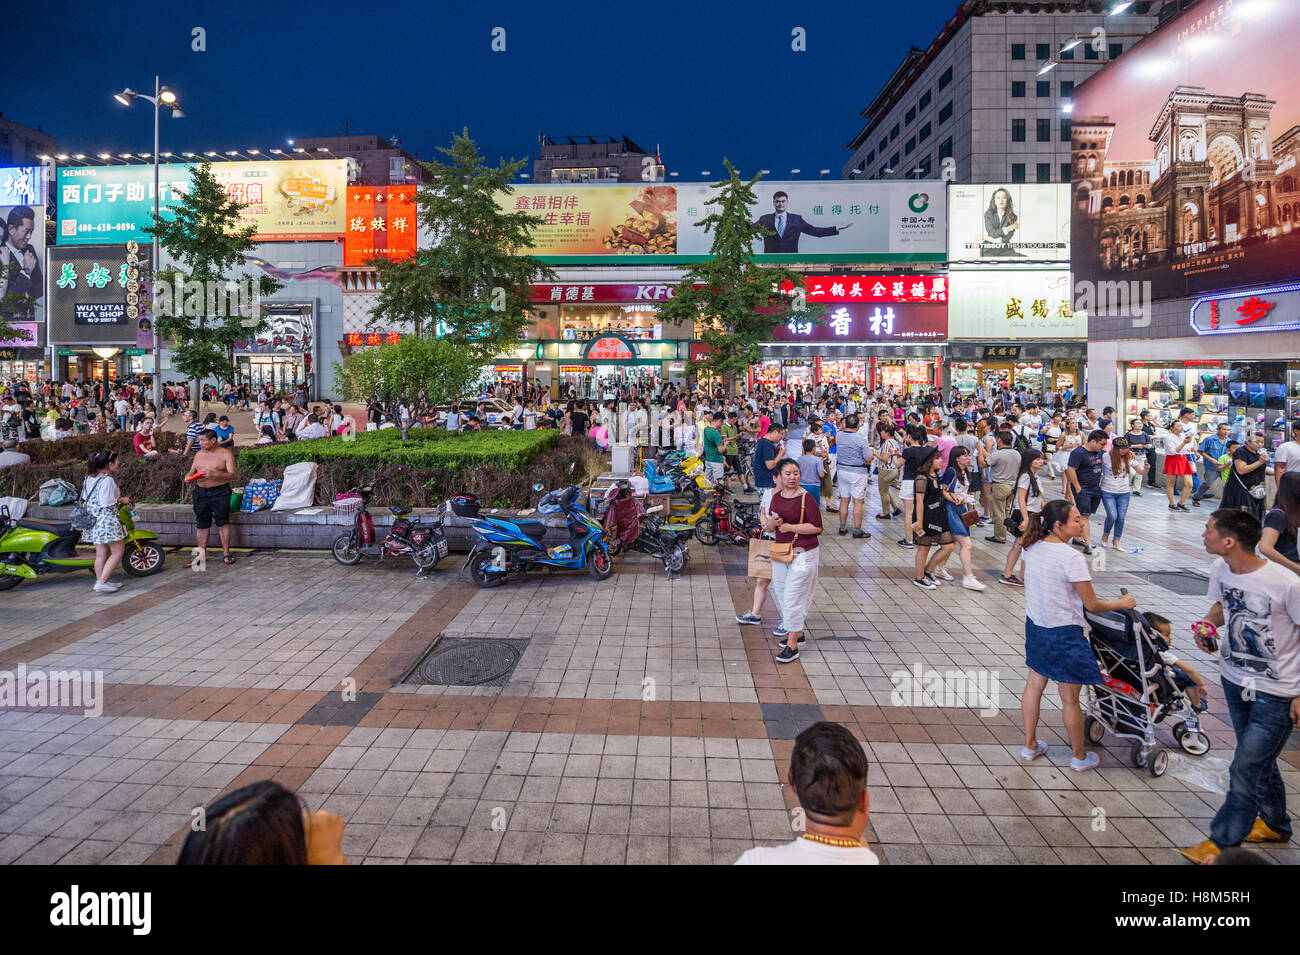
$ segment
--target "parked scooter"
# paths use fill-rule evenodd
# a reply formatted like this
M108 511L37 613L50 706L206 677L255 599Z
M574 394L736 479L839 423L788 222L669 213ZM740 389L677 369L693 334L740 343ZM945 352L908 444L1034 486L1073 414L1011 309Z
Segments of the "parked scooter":
M11 589L26 579L35 579L38 575L94 569L94 554L77 553L77 547L81 533L68 522L51 522L25 518L19 519L12 518L7 507L0 507L0 591ZM126 543L121 565L125 572L136 577L145 577L160 572L166 557L155 532L135 528L129 505L121 505L118 515L126 531Z
M621 480L606 492L606 499L611 503L605 521L606 539L611 554L616 556L625 550L639 551L661 560L668 574L681 573L689 560L689 547L675 535L664 529L658 514L663 510L659 504L646 511L632 494L630 482Z
M447 556L449 549L441 516L429 524L405 519L412 507L388 507L395 519L387 536L377 543L372 516L368 510L369 499L373 491L373 484L349 490L349 495L335 502L335 511L354 515L353 526L347 534L340 535L334 542L331 549L335 560L346 566L357 565L363 556L374 556L380 559L410 557L417 567L417 579L425 579L425 572L433 569L441 558Z
M599 521L576 503L581 489L575 485L548 492L537 505L541 514L564 513L570 536L570 542L547 548L542 545L547 526L540 521L508 520L479 515L477 506L464 507L453 501L453 510L459 515L468 518L478 538L465 564L474 583L481 587L497 586L509 578L540 567L569 570L586 570L598 580L605 580L613 573L613 561L603 537L603 528Z

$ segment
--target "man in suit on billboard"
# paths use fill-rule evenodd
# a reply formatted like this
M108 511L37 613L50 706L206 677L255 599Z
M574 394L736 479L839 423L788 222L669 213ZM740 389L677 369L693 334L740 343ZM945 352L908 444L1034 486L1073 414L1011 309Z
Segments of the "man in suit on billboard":
M37 253L30 241L35 225L35 213L29 206L14 206L7 213L4 240L0 244L0 312L6 320L33 320L34 304L44 296L44 282ZM3 300L10 296L16 296L8 301Z
M774 212L760 217L758 224L773 234L764 235L763 254L795 253L799 252L799 237L801 233L816 237L824 237L833 236L850 227L852 223L841 224L837 227L819 227L811 225L799 215L787 212L788 204L788 195L783 191L777 191L773 196Z

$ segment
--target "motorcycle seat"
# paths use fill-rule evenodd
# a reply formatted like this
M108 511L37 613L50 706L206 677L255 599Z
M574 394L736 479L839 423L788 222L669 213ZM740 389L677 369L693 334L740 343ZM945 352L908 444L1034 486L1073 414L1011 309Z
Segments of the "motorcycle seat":
M52 522L26 518L14 521L18 527L51 533L62 536L72 533L74 530L70 522Z
M411 507L391 507L390 505L389 509L392 514L397 517L402 517L410 513L414 509Z
M540 541L545 537L546 531L546 525L539 521L518 521L514 523L526 536L535 541Z

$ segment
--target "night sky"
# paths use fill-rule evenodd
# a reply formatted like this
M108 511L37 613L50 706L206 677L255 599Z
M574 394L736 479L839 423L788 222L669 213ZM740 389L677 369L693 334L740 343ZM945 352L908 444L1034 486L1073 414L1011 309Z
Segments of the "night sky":
M24 4L21 14L6 18L7 49L23 51L18 64L11 60L2 100L4 116L54 134L63 153L134 152L152 150L152 114L147 102L120 108L110 96L125 86L151 93L155 71L178 93L186 119L161 118L162 152L285 148L292 137L340 135L350 118L351 133L401 137L403 148L424 159L466 125L487 159L532 156L540 129L550 135L625 134L650 151L658 144L667 167L689 182L706 169L717 179L725 155L747 176L765 167L773 178L815 178L824 167L836 178L849 153L843 146L859 129L858 114L900 62L910 43L924 48L953 14L959 0L908 0L907 4L777 3L567 3L374 4L321 0L317 2L137 4L76 1ZM207 52L191 52L191 28L206 27ZM792 28L807 30L807 53L791 52ZM507 52L491 52L491 30L505 27Z

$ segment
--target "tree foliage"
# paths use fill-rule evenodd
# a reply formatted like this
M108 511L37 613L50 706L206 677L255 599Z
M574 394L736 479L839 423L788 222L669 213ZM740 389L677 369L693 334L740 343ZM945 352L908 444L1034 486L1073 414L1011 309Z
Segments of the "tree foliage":
M786 268L756 264L751 250L755 241L773 233L750 218L757 199L753 188L762 175L743 181L729 160L723 159L730 176L704 204L713 209L697 224L713 235L710 259L689 265L671 300L659 310L663 322L695 324L697 338L710 346L706 357L689 362L689 371L714 375L742 375L761 360L760 343L772 340L773 327L795 319L802 323L819 324L824 310L807 306L801 296L794 297L780 291L784 282L796 289L803 289L802 277Z
M474 350L461 347L451 338L430 338L406 336L393 343L356 349L340 363L334 363L334 375L346 399L361 401L376 397L386 401L401 399L417 400L421 398L434 406L447 404L461 399L476 380L482 364Z
M191 188L168 217L157 217L144 231L157 238L172 259L184 267L157 274L157 282L199 282L206 288L224 287L227 282L245 280L245 253L254 250L256 226L238 227L242 204L231 200L212 174L210 162L206 159L191 168ZM190 306L188 293L185 301L175 295L165 314L156 307L153 317L162 339L169 343L173 367L191 379L200 380L207 377L231 377L230 353L236 341L254 336L266 323L265 316L256 311L242 315L233 307L218 310L225 314L209 314L207 294L198 308ZM258 279L260 295L270 295L281 285L265 274ZM155 284L155 306L160 296Z

